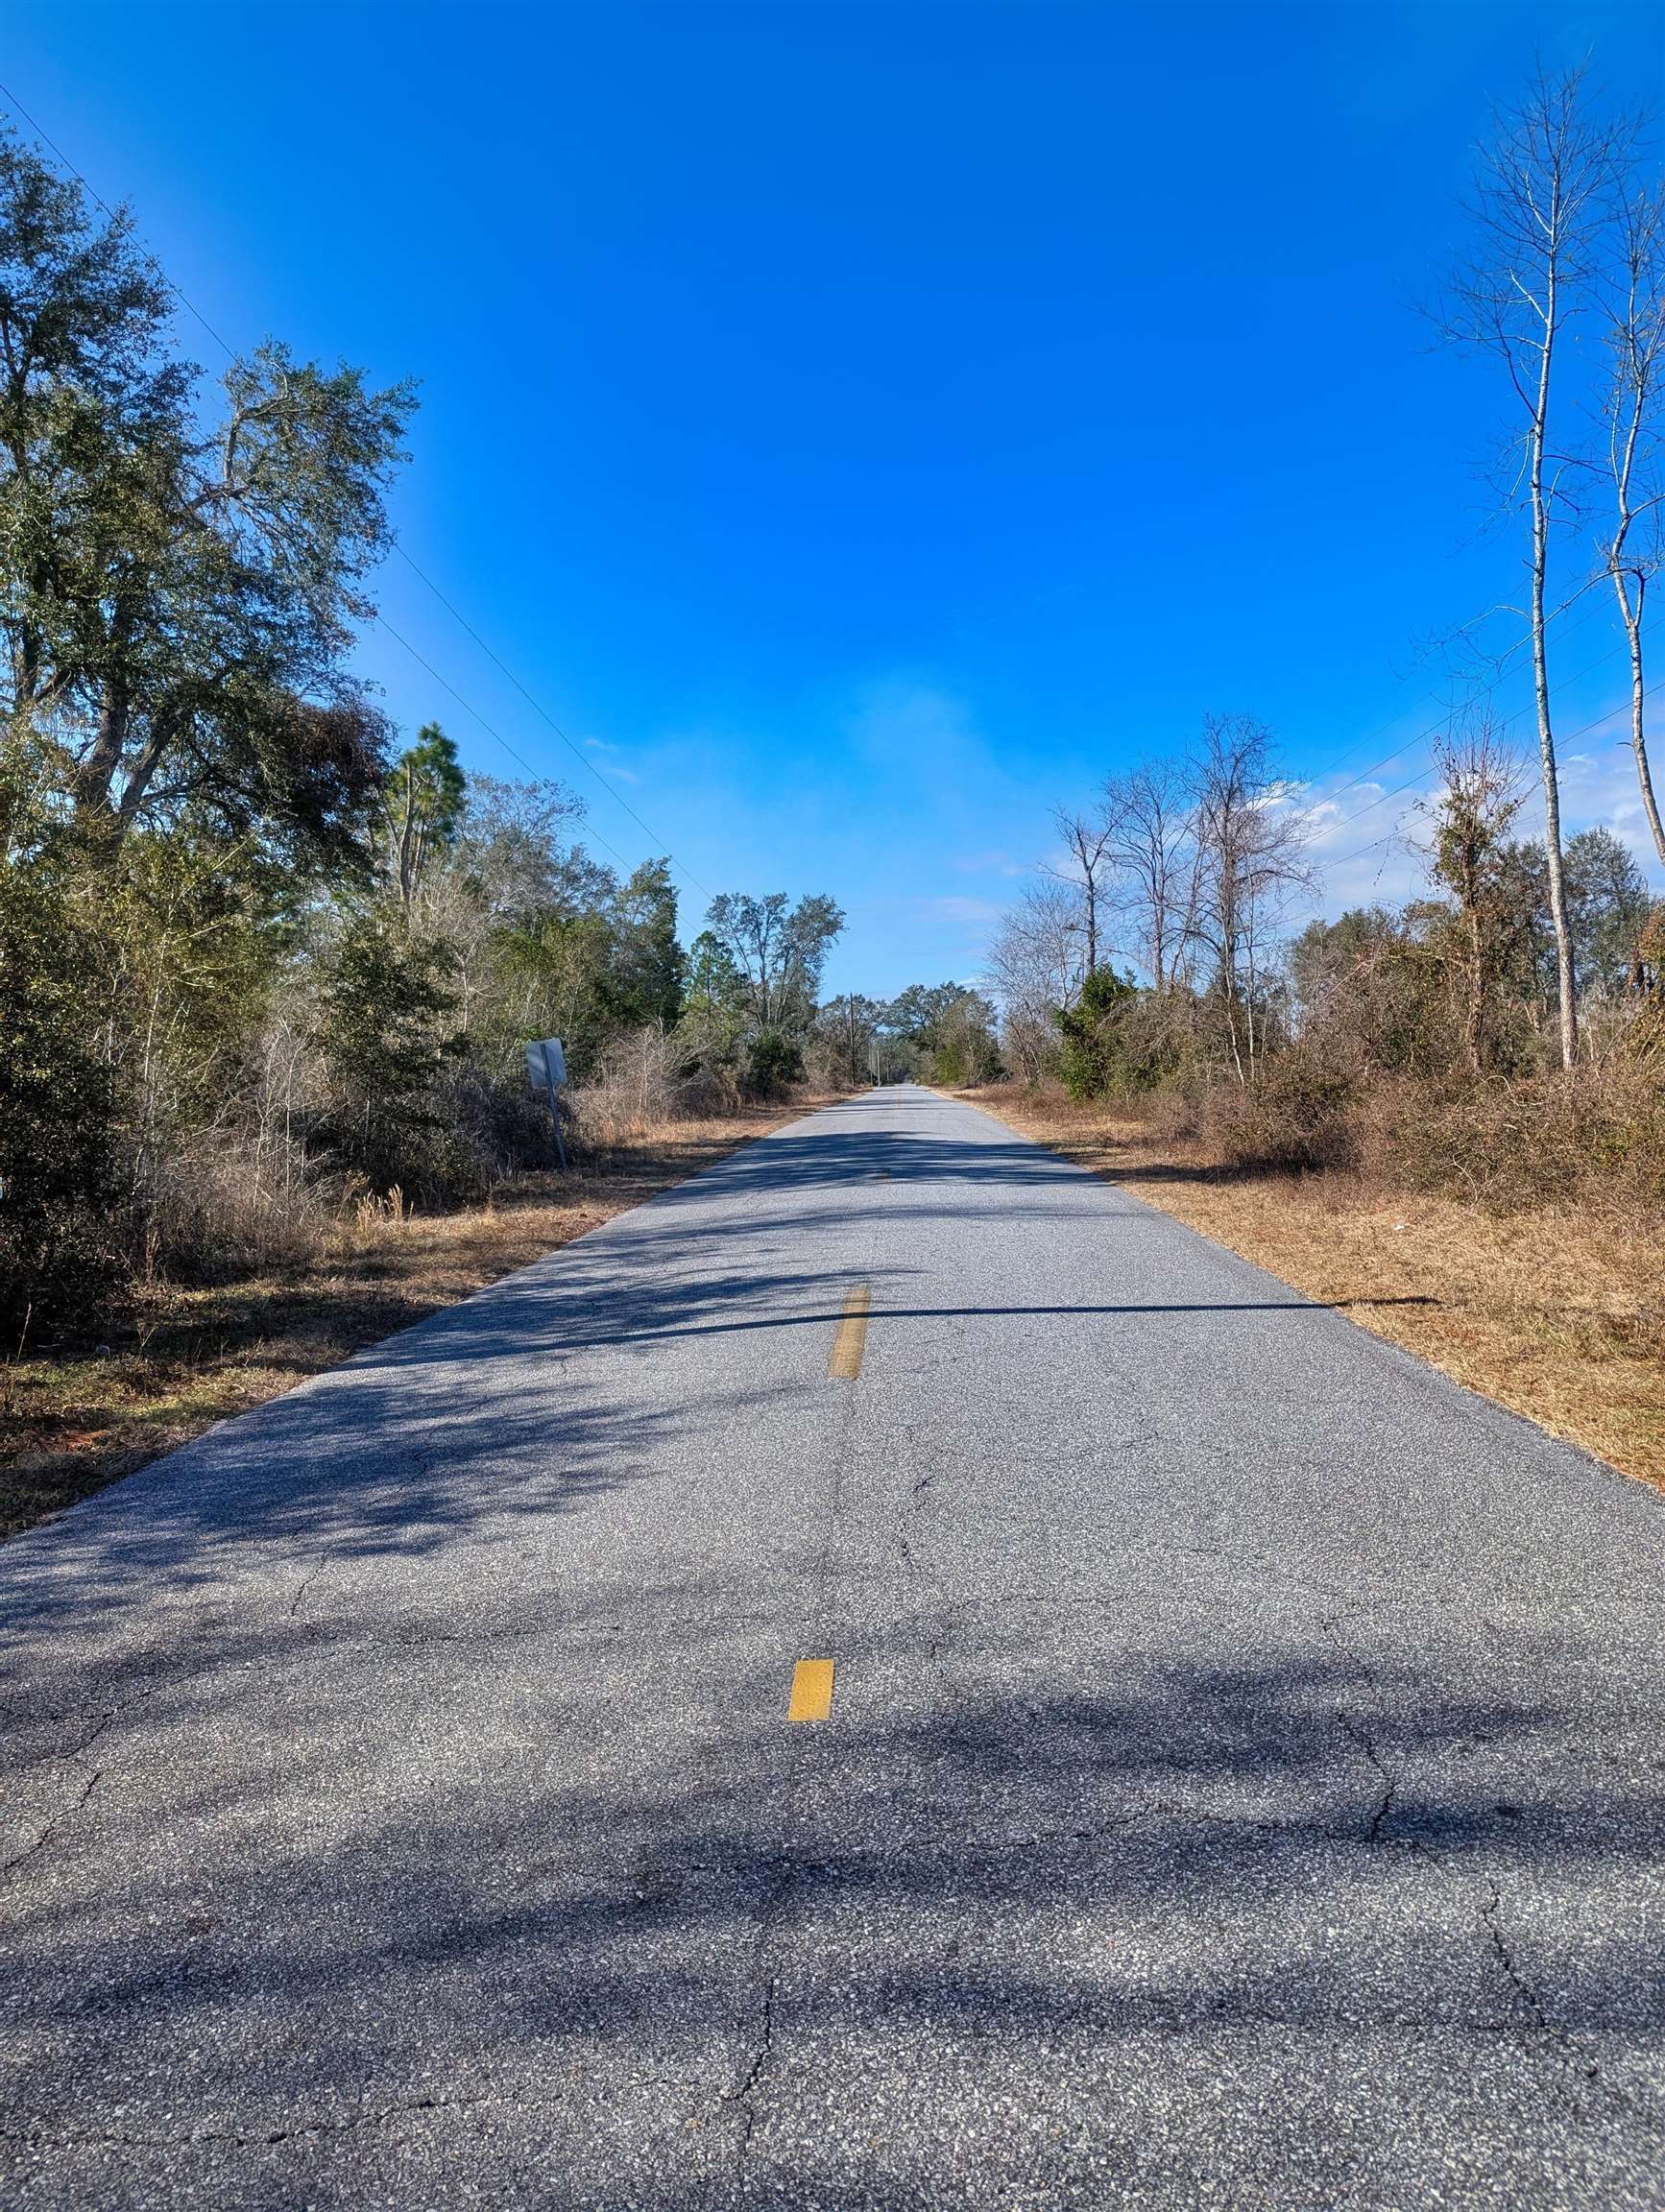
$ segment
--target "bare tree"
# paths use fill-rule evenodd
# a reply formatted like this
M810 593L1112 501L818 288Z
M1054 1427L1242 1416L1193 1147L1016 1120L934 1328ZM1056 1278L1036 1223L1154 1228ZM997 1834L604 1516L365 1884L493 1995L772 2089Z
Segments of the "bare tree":
M1053 1018L1057 1009L1073 1007L1078 1001L1083 973L1084 922L1078 886L1045 880L1026 887L1017 905L1004 914L988 948L985 980L1001 1011L1007 1050L1029 1083L1039 1081L1057 1040Z
M1076 886L1081 896L1085 937L1085 972L1091 977L1098 967L1099 914L1108 864L1106 856L1111 834L1110 827L1102 814L1088 814L1060 806L1054 809L1053 821L1069 855L1064 869L1048 869L1059 881Z
M1581 69L1550 76L1540 70L1518 107L1496 113L1491 139L1482 150L1469 215L1475 235L1474 258L1448 281L1443 324L1447 336L1489 354L1503 365L1518 419L1512 493L1523 498L1530 525L1528 631L1532 649L1543 789L1551 916L1556 946L1560 1043L1564 1067L1574 1066L1578 1049L1576 982L1563 867L1558 781L1549 683L1547 591L1553 533L1572 513L1566 475L1572 464L1555 442L1557 355L1569 323L1590 301L1605 228L1613 217L1616 181L1636 135L1630 123L1602 123L1589 112Z
M1196 887L1194 803L1179 763L1157 758L1108 781L1104 788L1103 816L1108 831L1106 850L1119 887L1115 896L1131 927L1132 950L1160 996L1176 983L1193 931Z
M1602 547L1605 571L1611 578L1629 642L1631 690L1631 741L1643 804L1658 857L1665 863L1665 830L1653 787L1646 744L1643 632L1646 591L1661 559L1659 451L1665 374L1665 186L1629 191L1620 199L1607 325L1611 368L1606 402L1607 458L1613 492L1613 528Z
M1273 769L1270 732L1248 716L1206 716L1202 743L1194 767L1197 893L1191 930L1212 958L1225 1014L1232 1061L1240 1082L1248 1082L1266 1046L1264 1024L1266 971L1262 949L1295 894L1315 887L1315 877L1307 855L1309 827L1305 816L1286 804Z

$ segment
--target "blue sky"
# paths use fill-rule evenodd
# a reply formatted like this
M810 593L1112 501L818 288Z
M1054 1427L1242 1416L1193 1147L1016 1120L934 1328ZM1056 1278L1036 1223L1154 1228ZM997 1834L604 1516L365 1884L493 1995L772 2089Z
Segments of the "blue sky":
M127 197L175 282L235 346L268 333L423 388L396 519L408 550L655 832L644 834L411 573L393 563L380 592L387 616L525 760L587 792L593 832L630 862L668 846L686 868L685 917L695 924L707 889L830 890L851 916L828 982L884 994L915 978L976 974L988 921L1049 845L1048 812L1141 751L1184 747L1207 709L1257 714L1317 803L1428 725L1442 692L1428 642L1512 590L1516 559L1477 476L1498 416L1488 373L1435 346L1418 310L1456 242L1470 143L1532 64L1592 54L1596 75L1632 98L1660 95L1665 21L1660 6L157 6L9 0L0 77L105 198ZM1401 854L1353 849L1392 830L1409 798L1346 820L1425 764L1416 748L1319 813L1333 902L1411 880ZM381 633L364 656L400 721L444 720L471 766L519 773L485 731ZM1569 732L1620 705L1624 672L1606 608L1587 610L1559 655ZM1617 719L1572 745L1569 811L1636 830Z

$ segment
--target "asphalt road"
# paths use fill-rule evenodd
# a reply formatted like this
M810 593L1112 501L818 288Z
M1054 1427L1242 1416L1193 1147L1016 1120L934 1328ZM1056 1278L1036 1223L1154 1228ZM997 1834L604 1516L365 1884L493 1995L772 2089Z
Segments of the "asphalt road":
M900 1088L801 1120L516 1277L239 1420L0 1552L6 1825L0 1840L0 2202L6 2206L815 2207L1618 2207L1665 2205L1664 1503L972 1109ZM831 1718L788 1721L795 1666L834 1662Z

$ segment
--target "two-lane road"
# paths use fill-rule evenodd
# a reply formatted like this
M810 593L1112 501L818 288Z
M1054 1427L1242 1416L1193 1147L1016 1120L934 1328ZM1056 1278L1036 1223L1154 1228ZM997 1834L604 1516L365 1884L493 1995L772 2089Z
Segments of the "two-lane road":
M1665 2206L1665 1504L975 1111L909 1088L817 1114L1 1550L0 2204L25 2207Z

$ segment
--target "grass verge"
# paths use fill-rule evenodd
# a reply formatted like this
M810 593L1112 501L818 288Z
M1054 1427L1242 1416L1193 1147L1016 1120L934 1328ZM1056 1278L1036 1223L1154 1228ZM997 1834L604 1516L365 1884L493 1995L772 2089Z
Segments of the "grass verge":
M41 1521L234 1414L279 1394L359 1349L467 1296L824 1101L801 1100L707 1120L679 1121L617 1142L602 1161L568 1178L527 1174L503 1185L479 1208L428 1215L366 1213L339 1224L316 1258L208 1286L140 1286L105 1343L30 1353L0 1367L0 1537Z
M1226 1170L1199 1145L1161 1141L1142 1123L1108 1108L1002 1086L958 1094L1020 1132L1118 1183L1316 1300L1336 1305L1361 1325L1420 1356L1454 1378L1631 1475L1665 1489L1665 1224L1632 1224L1582 1208L1493 1214L1451 1198L1405 1195L1346 1171L1298 1173Z

